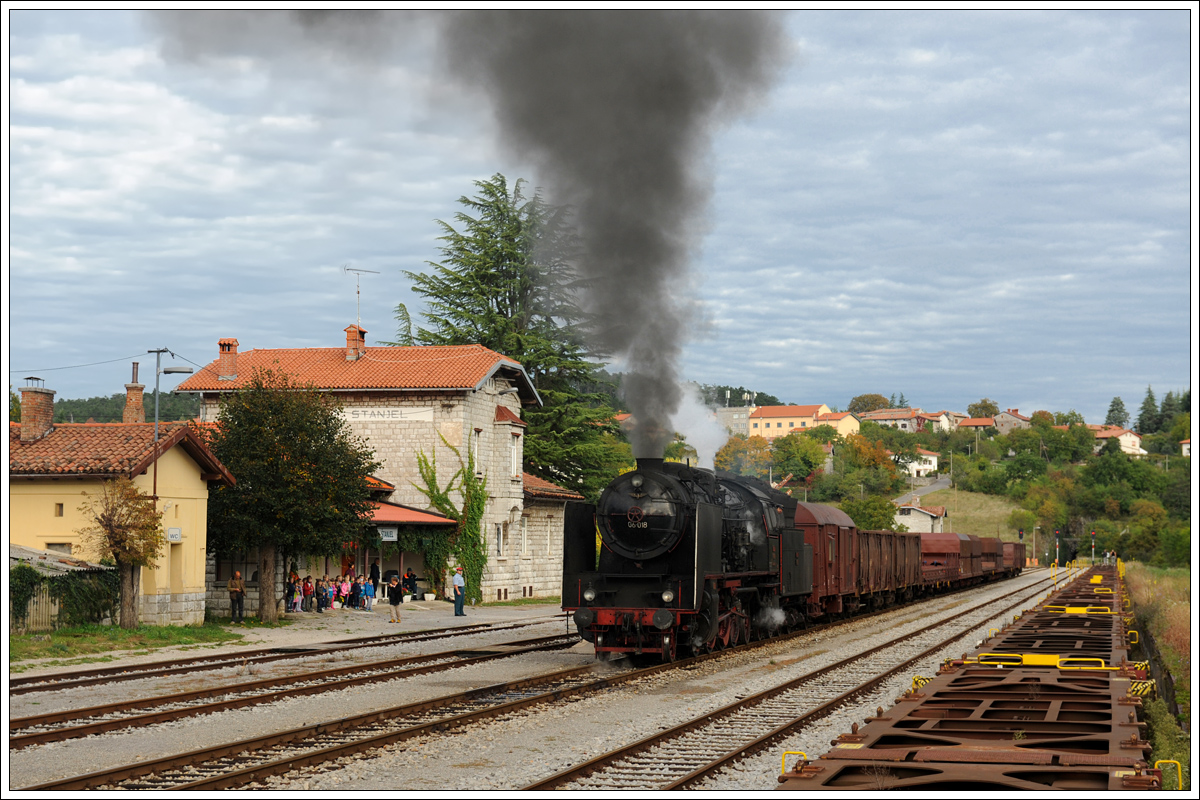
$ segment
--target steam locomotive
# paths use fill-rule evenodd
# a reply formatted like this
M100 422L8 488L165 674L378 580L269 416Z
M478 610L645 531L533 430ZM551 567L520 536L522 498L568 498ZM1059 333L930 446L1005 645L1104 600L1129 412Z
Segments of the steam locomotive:
M564 524L563 609L571 612L582 638L593 643L598 657L623 653L656 656L667 662L682 654L704 652L778 634L814 621L849 615L859 610L883 607L930 593L1018 574L1024 563L1024 545L952 533L922 534L859 530L843 511L824 505L800 502L756 479L654 459L639 459L636 470L619 476L605 489L597 505L568 503Z

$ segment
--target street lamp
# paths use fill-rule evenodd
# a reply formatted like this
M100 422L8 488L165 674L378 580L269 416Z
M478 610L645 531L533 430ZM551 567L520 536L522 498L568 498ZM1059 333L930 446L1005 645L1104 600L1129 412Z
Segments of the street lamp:
M159 455L158 451L159 429L159 375L164 374L191 374L194 370L189 367L161 367L161 355L165 352L171 352L166 348L146 351L156 355L155 404L155 416L154 437L153 441L154 451L153 496L157 501L157 466Z
M1036 559L1037 545L1037 532L1041 527L1035 525L1034 530L1033 551Z

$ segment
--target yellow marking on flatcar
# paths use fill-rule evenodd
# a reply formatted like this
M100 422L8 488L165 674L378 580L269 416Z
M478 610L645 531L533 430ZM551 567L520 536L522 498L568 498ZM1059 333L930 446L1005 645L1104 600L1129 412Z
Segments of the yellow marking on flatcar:
M1054 605L1047 605L1043 607L1043 611L1050 613L1081 614L1111 614L1114 612L1109 607L1103 606L1076 606Z
M1175 760L1157 760L1154 765L1154 769L1161 769L1160 765L1167 764L1173 764L1176 766L1177 770L1178 789L1183 790L1182 775L1182 770L1180 762Z
M803 760L802 763L806 763L808 760L807 754L802 751L785 751L782 756L781 767L781 774L787 773L786 764L786 757L789 755L801 755Z
M920 688L929 683L933 679L930 677L917 675L912 678L912 691L915 692Z
M1157 688L1155 680L1140 681L1136 680L1131 683L1129 695L1140 697L1153 697L1157 696Z

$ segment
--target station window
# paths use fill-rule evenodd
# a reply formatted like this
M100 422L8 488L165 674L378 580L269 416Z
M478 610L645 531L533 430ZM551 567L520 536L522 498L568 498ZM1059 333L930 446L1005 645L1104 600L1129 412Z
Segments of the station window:
M54 517L64 517L64 503L54 503Z
M789 428L793 428L794 426L794 422L789 422L788 424Z
M69 543L47 543L45 549L52 552L56 552L68 555L72 554L72 545Z

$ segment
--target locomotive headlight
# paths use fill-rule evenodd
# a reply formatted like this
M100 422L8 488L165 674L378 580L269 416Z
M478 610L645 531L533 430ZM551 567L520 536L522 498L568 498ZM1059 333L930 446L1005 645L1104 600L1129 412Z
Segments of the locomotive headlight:
M583 593L584 600L590 602L594 600L596 596L596 592L593 588L589 586Z
M664 603L671 603L675 598L674 593L670 590L665 590L661 596Z
M630 480L632 487L636 489L640 489L644 483L644 477L639 474L635 474Z

